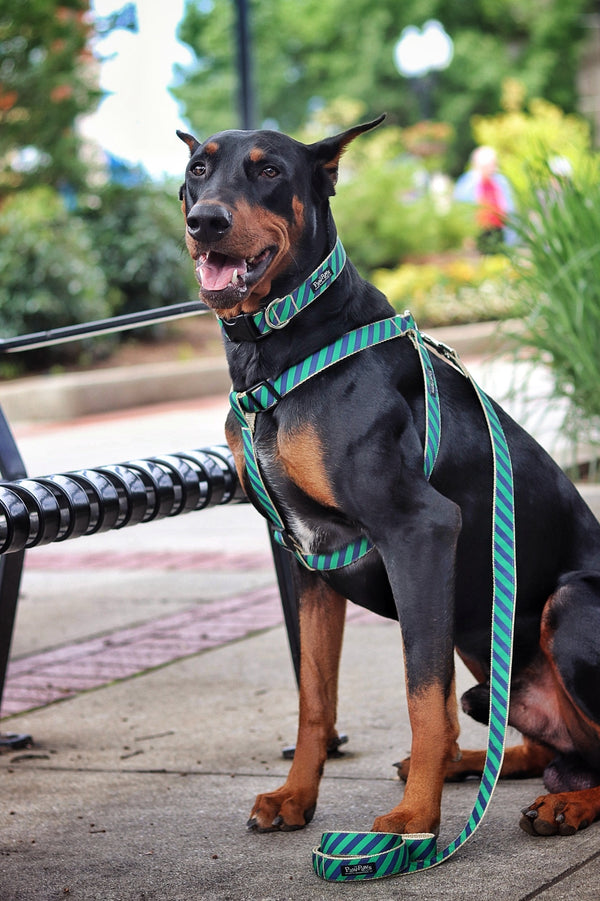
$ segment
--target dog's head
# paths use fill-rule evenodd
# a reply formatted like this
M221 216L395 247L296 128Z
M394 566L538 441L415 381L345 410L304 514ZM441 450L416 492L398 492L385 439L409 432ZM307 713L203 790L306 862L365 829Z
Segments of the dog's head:
M326 220L329 198L335 191L339 160L346 147L355 137L379 124L382 117L311 145L306 145L275 131L226 131L212 136L202 144L191 135L177 131L178 136L189 146L190 157L180 195L186 226L186 243L191 256L195 261L201 299L221 315L229 316L256 311L269 296L274 280L317 266L320 260L303 260Z

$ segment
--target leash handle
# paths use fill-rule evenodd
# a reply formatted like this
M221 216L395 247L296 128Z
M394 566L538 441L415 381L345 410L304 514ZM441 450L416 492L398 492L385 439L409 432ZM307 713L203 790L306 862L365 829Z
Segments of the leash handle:
M325 832L322 836L320 846L312 851L313 866L317 874L328 881L360 881L397 875L408 871L412 862L430 860L436 853L436 840L434 835L430 833L407 835L373 832Z

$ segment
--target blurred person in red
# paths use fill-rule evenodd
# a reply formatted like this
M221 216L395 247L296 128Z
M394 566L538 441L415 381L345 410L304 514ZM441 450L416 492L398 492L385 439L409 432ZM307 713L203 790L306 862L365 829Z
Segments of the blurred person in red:
M488 146L480 146L475 149L472 155L470 168L457 180L454 191L454 199L476 204L476 221L478 226L477 247L481 253L494 253L499 252L503 244L514 243L514 235L507 226L507 216L514 211L514 204L509 181L498 170L497 156L495 150Z

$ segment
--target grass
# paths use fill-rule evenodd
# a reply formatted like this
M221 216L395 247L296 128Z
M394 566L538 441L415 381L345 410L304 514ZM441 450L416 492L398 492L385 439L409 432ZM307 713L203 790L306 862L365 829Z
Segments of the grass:
M523 327L514 337L520 347L525 349L532 362L548 365L552 373L554 397L569 400L564 426L574 444L597 443L600 435L600 187L593 179L584 177L561 184L550 183L534 192L529 210L514 222L520 243L513 255L513 265L516 272Z

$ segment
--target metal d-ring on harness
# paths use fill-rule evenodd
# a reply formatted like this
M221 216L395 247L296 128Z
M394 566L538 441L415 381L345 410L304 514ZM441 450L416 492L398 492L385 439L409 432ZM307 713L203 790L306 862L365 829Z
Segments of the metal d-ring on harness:
M434 466L440 439L440 409L436 380L426 344L432 347L458 369L471 383L481 405L489 432L493 459L493 518L492 545L493 591L490 670L490 700L488 744L484 768L474 808L461 833L441 851L437 851L434 836L428 834L399 836L382 833L329 832L323 834L320 847L313 849L313 866L316 874L329 881L359 881L415 872L439 865L458 850L476 830L488 807L500 773L504 752L508 715L516 592L516 560L513 475L510 455L502 427L491 401L475 382L452 349L420 333L411 315L407 313L357 329L271 380L267 380L244 392L231 392L230 403L241 424L248 476L266 515L275 526L277 540L291 551L304 566L322 571L348 565L372 549L366 537L344 549L325 555L305 554L286 532L284 524L268 493L256 458L253 436L256 415L274 408L285 395L321 371L367 348L403 335L409 336L419 354L424 377L426 404L426 424L424 466L428 479ZM293 303L288 319L279 321L276 327L281 327L302 309ZM319 270L327 271L331 257L341 246L339 242ZM319 295L324 289L314 273L306 284L317 284ZM334 280L330 275L325 278L325 288Z

